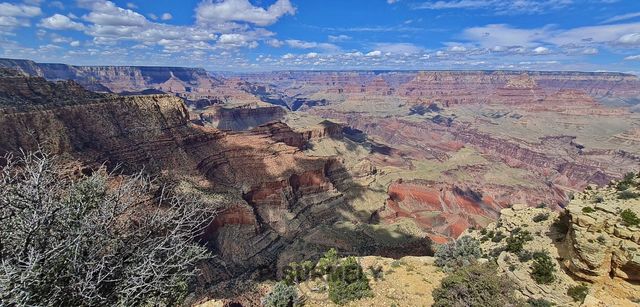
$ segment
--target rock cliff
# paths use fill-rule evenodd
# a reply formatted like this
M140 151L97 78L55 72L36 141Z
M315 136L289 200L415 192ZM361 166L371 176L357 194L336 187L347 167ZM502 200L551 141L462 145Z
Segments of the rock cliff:
M555 212L545 208L533 208L522 205L514 205L501 211L499 219L482 230L469 230L464 235L470 235L481 241L482 250L487 254L496 257L499 266L505 274L517 284L521 294L529 298L542 298L562 306L581 305L566 294L569 288L587 282L589 293L584 306L630 306L639 299L640 288L637 283L640 271L639 256L640 220L628 217L640 215L640 196L639 192L640 176L629 180L628 189L615 188L620 184L614 181L611 186L600 188L592 185L582 193L577 193L564 212ZM537 284L531 276L531 255L541 251L549 253L556 268L554 272L555 280L548 284ZM523 238L529 235L519 251L512 239L519 236Z
M333 247L364 254L398 253L405 254L420 250L419 254L431 253L428 239L420 237L398 236L398 240L384 240L367 225L353 226L360 221L351 217L350 199L358 196L349 171L334 157L307 156L300 149L309 138L337 133L333 124L317 131L295 132L283 123L270 123L247 131L231 133L191 123L186 104L179 98L171 95L127 96L92 94L69 82L49 83L38 77L26 77L8 73L0 79L0 99L20 102L20 108L4 103L0 107L0 153L14 152L21 149L32 150L40 146L64 157L80 161L89 169L105 164L125 172L143 171L175 183L179 191L215 206L220 212L203 237L207 243L219 256L203 266L201 285L233 285L221 282L245 274L250 274L260 268L267 274L275 274L278 267ZM421 242L420 248L407 251L404 243ZM60 99L61 103L44 103L66 93L72 93Z

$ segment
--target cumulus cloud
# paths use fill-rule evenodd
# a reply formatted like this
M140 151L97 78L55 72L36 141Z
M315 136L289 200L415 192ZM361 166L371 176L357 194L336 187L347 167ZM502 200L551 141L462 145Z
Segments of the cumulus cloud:
M532 51L534 55L542 55L549 54L550 52L550 50L548 48L540 46L533 49Z
M162 13L161 19L165 21L170 20L173 18L172 14L168 13L164 13L163 15Z
M16 27L26 27L30 26L29 19L37 16L43 13L40 8L36 6L23 4L15 4L4 2L0 2L0 36L4 31L11 30Z
M15 4L4 2L0 3L0 16L23 17L34 17L38 16L42 14L42 12L40 8L36 6L20 4Z
M378 50L373 50L375 51L372 51L366 54L367 57L381 57L382 55L382 51Z
M206 0L199 4L196 10L196 17L199 23L223 23L228 21L245 22L254 24L260 26L266 26L275 23L278 19L287 14L294 15L296 11L289 0L278 0L266 9L252 5L248 0L224 0L220 2L214 2L210 0Z
M54 15L47 18L42 19L38 26L45 28L55 30L74 30L81 31L85 29L85 26L81 23L76 22L72 20L68 17L63 15L58 14L54 14Z
M83 16L83 19L92 23L103 26L125 27L138 26L136 27L144 26L148 21L144 16L130 9L124 9L116 6L113 2L107 1L95 1L91 6L92 11L87 15Z
M76 47L80 46L80 42L78 41L73 41L69 44L71 45L69 46Z
M449 51L454 52L466 52L467 50L467 48L463 46L453 46L449 48Z

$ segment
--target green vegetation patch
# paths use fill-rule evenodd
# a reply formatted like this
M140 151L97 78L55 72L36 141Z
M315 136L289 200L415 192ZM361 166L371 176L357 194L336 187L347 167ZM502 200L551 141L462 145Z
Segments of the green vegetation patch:
M556 270L554 261L545 250L541 252L534 252L533 257L534 261L532 265L532 271L530 274L533 279L539 284L548 284L552 283L556 279L555 274Z
M434 302L433 306L437 307L454 306L479 306L494 307L511 306L516 305L517 301L514 295L514 284L506 278L498 274L496 264L486 263L462 267L443 279L442 279L440 287L433 291Z

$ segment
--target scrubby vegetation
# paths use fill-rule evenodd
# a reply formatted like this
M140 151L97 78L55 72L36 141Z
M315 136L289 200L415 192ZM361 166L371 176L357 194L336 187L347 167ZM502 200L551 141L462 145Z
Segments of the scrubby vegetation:
M582 210L582 212L587 213L592 213L596 211L594 208L590 207L583 207Z
M496 264L476 264L459 268L441 281L441 286L433 291L434 307L457 306L485 306L489 307L494 306L507 306L516 304L517 300L514 297L514 285L509 280L498 274Z
M479 242L473 238L468 236L464 236L455 241L449 242L439 247L435 253L436 261L435 260L436 265L448 269L455 269L462 266L472 264L482 255L482 251Z
M582 304L582 303L586 297L589 291L588 287L585 285L579 285L570 287L567 291L567 295L568 295L573 298L574 301L579 303Z
M554 260L549 256L548 252L544 251L545 252L535 252L533 255L534 263L533 261L531 276L538 284L547 284L552 283L555 279L555 272L556 270Z
M624 223L629 226L636 226L640 225L640 220L634 212L629 209L624 209L620 214L621 217Z
M527 299L528 306L533 307L549 307L554 306L554 304L544 299L529 299L528 301Z
M540 222L547 220L548 220L549 217L549 213L540 213L535 216L534 216L532 220L537 223Z
M337 251L334 249L330 249L314 264L310 261L306 261L299 263L290 263L288 268L284 271L283 283L290 286L307 280L327 276L329 297L335 304L343 304L350 301L372 296L373 294L369 285L369 281L360 265L357 261L355 257L349 257L343 260L339 260ZM382 277L382 273L380 268L370 269L375 272L374 278Z
M264 298L262 302L265 307L282 307L297 306L299 301L299 297L295 286L289 285L284 282L278 282L274 287L270 293Z
M640 193L633 192L629 190L625 190L618 193L618 198L621 199L625 200L628 199L633 199L638 198L640 197Z
M329 292L329 298L335 303L340 305L354 300L374 296L370 288L368 279L364 273L360 265L356 260L355 257L349 257L344 260L333 270L328 274Z
M527 231L518 231L517 233L513 234L508 238L506 240L507 244L506 247L506 251L514 253L518 253L522 251L524 244L529 241L533 240L533 238L531 234Z
M194 242L214 213L198 202L171 194L169 188L157 184L141 175L115 177L101 170L85 176L71 174L57 158L41 152L5 158L5 165L0 171L0 265L0 306L153 306L178 305L185 297L195 272L195 266L200 260L210 257L208 250Z

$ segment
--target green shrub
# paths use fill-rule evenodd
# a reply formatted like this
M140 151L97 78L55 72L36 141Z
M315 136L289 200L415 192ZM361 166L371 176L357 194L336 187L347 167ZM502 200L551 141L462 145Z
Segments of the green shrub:
M625 200L628 199L634 199L640 197L640 194L638 193L627 190L625 190L618 193L618 198L621 199Z
M328 277L329 289L329 298L335 303L341 305L354 300L373 296L368 279L364 273L359 263L357 262L355 257L348 257L330 272Z
M479 258L480 258L482 253L479 242L473 238L468 236L464 236L455 241L449 242L439 247L434 255L436 259L435 264L438 266L450 269L472 264Z
M492 242L497 243L501 242L506 236L500 231L499 231L495 233L495 234L491 240Z
M300 263L292 262L284 271L283 281L288 285L292 285L306 280L313 276L314 268L315 268L314 264L310 261L304 261Z
M629 226L636 226L640 224L640 220L634 212L629 209L626 209L622 211L620 215L624 223Z
M318 276L322 276L328 273L330 270L338 265L338 254L336 248L332 248L326 252L318 261L314 269L314 270Z
M630 184L627 182L622 181L617 183L616 188L619 191L624 191L629 189L630 188Z
M567 291L567 295L568 295L573 298L574 302L579 302L581 305L589 291L588 287L582 284L580 285L570 287Z
M629 183L633 183L633 181L636 176L633 172L629 172L627 173L626 173L623 179L623 181Z
M262 304L266 307L285 307L294 306L298 305L299 299L296 287L289 285L284 282L278 282L274 287L270 293L263 299Z
M603 203L604 201L604 197L601 195L597 195L596 197L595 195L594 202L595 203Z
M498 274L496 264L485 263L487 264L476 264L460 268L451 274L442 279L440 287L433 291L434 302L433 306L437 307L454 306L474 306L501 307L515 304L517 301L514 296L514 287L512 282Z
M536 252L533 256L534 262L532 268L531 277L539 284L547 284L552 283L555 279L555 274L556 269L554 260L551 258L547 252Z
M520 231L522 232L518 232L514 237L513 235L506 240L507 244L506 248L505 250L509 252L515 253L519 253L522 249L525 243L534 239L528 231Z
M526 262L532 259L532 254L531 252L526 250L523 250L518 253L518 258L520 262Z
M554 305L554 304L544 299L531 299L527 300L527 302L530 307L550 307Z
M583 207L582 210L583 213L592 213L596 211L594 208L590 207L586 206L588 207Z
M549 213L539 213L533 217L533 221L537 223L543 221L548 220L549 216Z

